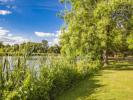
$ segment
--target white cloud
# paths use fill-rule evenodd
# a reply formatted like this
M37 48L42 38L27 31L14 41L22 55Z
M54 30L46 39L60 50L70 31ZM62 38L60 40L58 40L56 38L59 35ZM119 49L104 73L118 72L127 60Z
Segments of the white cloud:
M59 44L59 38L55 38L52 43L52 45Z
M51 45L57 45L55 44L59 45L59 37L61 34L61 30L57 31L56 31L55 35L56 33L56 37L50 42L48 43Z
M0 15L7 15L13 13L11 11L5 10L0 10Z
M51 33L39 32L35 32L35 35L39 37L43 37L41 38L45 37L48 38L57 36L55 35L57 34Z
M1 27L0 28L0 42L3 42L5 44L10 44L11 45L16 44L20 44L24 42L28 42L29 40L20 36L16 36L10 33L10 31L5 29Z
M35 35L39 37L46 38L55 37L55 38L59 37L59 36L61 33L61 31L56 31L55 33L51 33L41 32L35 32Z
M9 9L15 9L17 7L13 5L8 2L12 2L16 0L0 0L0 5L4 6Z
M4 35L8 34L9 30L3 29L1 26L0 28L0 36L4 36Z
M29 40L20 36L11 36L13 37L2 36L1 38L0 36L0 41L4 43L5 44L11 44L9 45L20 44L26 42L30 41Z
M9 9L16 9L17 7L18 6L7 5L6 7Z
M11 2L16 0L0 0L0 2Z
M8 34L8 38L9 37L13 36L13 34Z
M8 37L6 36L2 36L1 38L0 36L0 41L4 43L4 44L8 44L12 45L16 44L20 44L24 42L28 42L29 40L19 36Z
M56 37L59 37L61 34L61 30L57 31L56 32Z
M59 45L59 38L56 38L54 39L50 41L49 42L50 47L51 46L55 45Z
M61 33L60 29L59 31L54 32L56 33L52 33L40 32L35 32L35 35L39 37L44 38L47 40L48 40L50 46L51 45L59 44L59 37Z

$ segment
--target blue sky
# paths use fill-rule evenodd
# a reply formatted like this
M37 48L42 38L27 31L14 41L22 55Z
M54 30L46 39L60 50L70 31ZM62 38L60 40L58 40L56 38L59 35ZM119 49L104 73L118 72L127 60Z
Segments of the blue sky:
M58 0L0 0L0 41L2 41L6 44L12 44L21 43L25 41L32 41L39 42L44 39L48 40L50 45L58 42L58 35L60 32L60 27L62 26L63 22L64 21L57 16L58 12L64 9L64 5L60 4Z

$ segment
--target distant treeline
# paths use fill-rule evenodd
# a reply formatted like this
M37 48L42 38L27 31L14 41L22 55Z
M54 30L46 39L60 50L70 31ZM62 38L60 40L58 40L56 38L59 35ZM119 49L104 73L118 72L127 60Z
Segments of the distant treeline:
M48 53L52 53L59 54L60 52L60 46L58 45L49 46L48 43L48 41L46 40L42 40L42 41L41 43L31 42L24 43L20 44L10 45L4 45L1 41L0 44L0 55L15 55L19 54L21 55L25 54L32 55L43 55Z

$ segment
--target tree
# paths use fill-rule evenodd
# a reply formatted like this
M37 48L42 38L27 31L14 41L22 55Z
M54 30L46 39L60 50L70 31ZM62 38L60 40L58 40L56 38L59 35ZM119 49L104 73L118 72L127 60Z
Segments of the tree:
M3 43L1 41L0 44L0 48L4 47Z
M48 50L48 41L46 40L42 40L42 45L43 51L45 54Z
M60 46L58 45L53 45L55 46L50 46L48 50L49 53L54 53L59 54L60 52Z
M101 43L102 43L101 45L103 49L103 53L104 63L106 64L108 63L107 59L108 55L108 52L111 48L113 51L115 47L118 50L122 50L124 45L125 48L126 46L126 40L130 33L132 32L133 28L133 22L132 24L133 16L132 11L133 1L127 0L110 0L106 1L102 0L104 1L99 2L97 7L95 8L94 13L94 17L96 20L97 32L100 36Z
M64 19L66 23L66 28L64 28L63 33L61 37L62 53L68 55L73 56L71 57L76 57L78 55L82 55L86 54L90 56L94 56L89 52L91 51L96 51L91 49L93 48L90 46L95 46L93 49L98 47L96 47L97 46L90 43L91 42L98 38L96 37L94 35L94 28L95 28L92 22L92 13L93 8L95 5L94 1L90 1L76 0L70 0L70 5L71 3L72 9L69 11L65 11L64 15ZM94 44L97 44L97 42L96 40ZM94 37L90 38L88 38L92 36ZM95 57L91 57L93 58Z
M76 56L81 55L87 55L92 59L98 59L103 58L103 63L106 65L108 62L108 53L111 51L122 51L122 49L128 45L126 41L127 41L127 37L129 37L132 32L133 28L133 16L132 11L133 1L131 0L69 0L70 6L71 4L71 9L68 11L65 10L64 15L63 13L66 26L67 27L63 28L62 33L63 33L61 37L62 53L68 55L76 57Z
M133 50L133 33L129 35L127 39L127 43L130 45L128 45L129 49Z

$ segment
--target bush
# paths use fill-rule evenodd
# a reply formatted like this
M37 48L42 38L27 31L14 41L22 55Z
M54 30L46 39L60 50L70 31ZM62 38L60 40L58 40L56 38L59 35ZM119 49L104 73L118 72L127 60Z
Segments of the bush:
M82 79L83 79L87 76L92 74L97 70L99 69L98 66L100 64L99 61L94 61L89 64L88 64L83 61L81 61L77 63L69 63L67 59L65 59L61 58L63 59L53 60L51 61L53 62L49 65L44 65L41 67L39 76L37 80L37 82L35 86L35 93L33 99L40 99L51 100L55 98L58 95L67 89L71 87L76 83Z
M87 76L92 74L100 67L97 65L100 65L99 61L93 61L89 62L86 60L81 60L77 62L73 63L70 63L67 59L58 57L53 57L48 59L51 61L49 62L44 65L42 65L37 73L35 69L29 69L27 65L26 67L24 63L25 62L18 60L18 63L16 65L16 69L13 70L13 72L9 72L10 79L6 81L4 79L4 83L0 82L4 85L3 86L1 84L2 92L0 93L1 95L1 99L10 100L19 100L17 99L24 100L52 100L58 95L67 89L71 87L79 81L83 79ZM2 78L4 78L8 75L7 74L3 74L6 75ZM3 75L2 72L1 75ZM6 84L9 83L8 85ZM16 81L17 79L17 83Z

